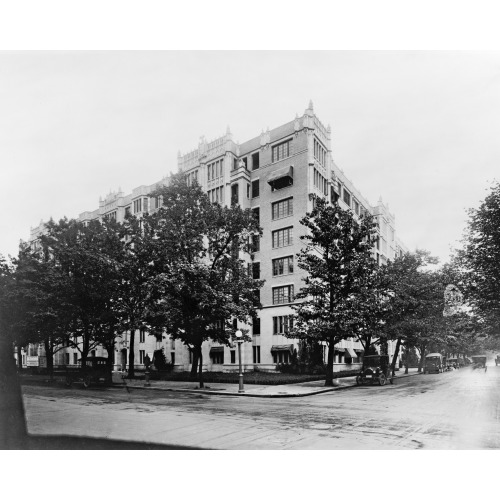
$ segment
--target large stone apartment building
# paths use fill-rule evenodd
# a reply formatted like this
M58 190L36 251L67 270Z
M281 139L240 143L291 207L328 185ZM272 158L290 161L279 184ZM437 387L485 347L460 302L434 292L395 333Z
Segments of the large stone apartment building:
M195 150L178 156L178 169L185 174L188 182L198 181L212 201L227 205L238 203L244 208L251 208L259 218L264 235L254 241L254 252L248 260L255 278L266 280L260 295L263 308L259 312L259 320L250 325L240 325L251 330L252 341L242 345L242 361L245 369L275 370L277 363L288 363L298 343L285 335L293 320L290 304L301 285L303 273L297 266L296 255L301 247L300 236L305 232L299 221L313 206L315 195L338 201L343 208L350 209L357 215L368 212L375 216L380 237L372 256L382 265L406 250L396 235L395 219L381 199L373 206L367 201L332 159L330 127L325 127L316 115L311 102L303 115L240 144L235 141L229 129L224 136L208 143L202 136ZM111 216L121 222L129 212L137 216L156 208L156 199L149 196L160 184L168 183L167 177L152 185L138 187L125 196L120 190L101 199L96 210L80 214L79 219L83 221ZM188 370L191 360L190 350L180 342L167 339L160 343L145 332L137 332L135 351L136 367L141 369L146 354L152 355L153 350L163 347L168 361L174 362L175 370ZM203 355L207 370L237 370L236 348L206 343ZM355 339L338 344L335 356L335 369L340 370L358 363L363 348ZM116 346L115 366L119 368L127 361L128 335L123 333ZM56 355L55 364L74 364L77 359L77 351L66 347ZM31 240L34 245L43 228L42 224L31 231ZM392 355L392 344L388 352Z

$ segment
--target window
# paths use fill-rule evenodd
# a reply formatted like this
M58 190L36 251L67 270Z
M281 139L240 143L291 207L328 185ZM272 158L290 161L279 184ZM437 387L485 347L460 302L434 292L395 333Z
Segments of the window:
M291 140L289 140L272 147L272 161L273 163L289 157L291 152Z
M293 273L293 256L283 257L284 258L273 259L272 264L272 272L273 276L287 275Z
M257 208L252 209L252 212L253 216L257 223L258 224L260 225L260 208L257 207Z
M117 214L116 210L105 215L104 218L108 220L116 220L117 216Z
M261 331L261 322L260 318L254 318L253 321L253 332L252 332L254 336L259 335L260 335Z
M293 226L288 228L281 229L272 232L272 248L279 248L292 245L293 243Z
M290 353L287 351L277 351L273 352L273 361L274 363L278 363L289 364L290 360Z
M142 199L138 199L133 202L134 208L134 213L137 213L142 211Z
M260 279L260 262L254 262L248 264L248 273L252 278L257 280Z
M140 343L144 343L145 341L145 331L144 329L140 329L139 332L139 341Z
M315 158L318 162L319 163L324 166L326 165L326 150L319 141L315 138L314 141L314 156Z
M360 207L359 202L355 199L353 199L353 207L355 214L359 216L360 214Z
M91 352L91 356L94 357L96 356L96 350L92 350Z
M273 316L273 334L277 335L278 334L284 334L289 332L293 327L293 315L286 315L284 316Z
M260 235L252 235L251 238L251 251L252 253L259 252L260 250Z
M329 194L328 193L328 183L325 177L315 168L314 171L314 186L325 195Z
M131 206L127 206L126 208L125 206L125 218L131 215Z
M253 363L256 364L260 363L261 362L260 357L260 346L253 346Z
M149 208L149 198L144 198L143 201L143 208L144 212L148 212Z
M288 303L293 301L294 288L293 285L286 285L288 286L274 287L273 290L273 304L281 304Z
M78 362L78 353L73 353L73 364L75 364L75 366Z
M292 197L272 203L272 220L275 220L287 217L293 215L293 197Z
M259 197L259 190L260 186L259 183L259 179L252 181L251 188L251 197L254 198Z
M333 204L337 203L339 199L339 195L338 194L335 190L333 186L331 188L331 203Z
M343 193L343 200L350 208L351 204L351 196L349 192L344 188Z
M231 350L230 353L230 360L231 364L235 364L236 362L236 357L235 350Z
M224 364L224 353L222 352L215 352L211 354L213 364Z
M65 364L68 365L70 364L70 353L65 353Z
M260 165L260 159L259 152L258 152L251 155L252 163L252 170L256 170L259 169Z
M171 352L171 364L174 365L175 365L175 352Z
M145 350L139 350L139 355L140 359L139 360L140 364L144 364L145 352Z
M231 186L231 205L233 206L238 204L239 203L238 188L238 184L235 184Z
M223 176L223 158L207 165L207 180L209 181L219 179ZM198 176L198 172L197 170L193 172L196 174L194 178L197 182Z

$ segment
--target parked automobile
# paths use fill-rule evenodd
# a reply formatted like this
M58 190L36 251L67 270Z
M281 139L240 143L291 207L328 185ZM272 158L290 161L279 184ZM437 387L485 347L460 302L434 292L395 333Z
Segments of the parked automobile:
M472 366L473 369L483 369L486 373L487 369L486 363L487 359L486 355L473 355L472 358L473 365Z
M356 382L358 386L367 382L371 383L372 385L376 382L382 386L386 384L387 380L393 385L393 377L390 369L389 356L385 355L368 355L363 357L363 363L361 371L356 377Z
M86 359L85 363L82 364L82 360L77 360L80 366L76 369L67 368L66 373L66 386L71 386L75 381L79 381L83 382L83 387L87 388L94 384L104 383L109 386L112 382L112 375L108 363L108 359L104 357L99 357L93 356Z
M460 363L458 358L449 358L448 361L448 365L455 369L461 368L460 367Z
M443 356L439 353L431 353L426 355L425 359L424 374L431 373L441 373L445 370L446 366Z

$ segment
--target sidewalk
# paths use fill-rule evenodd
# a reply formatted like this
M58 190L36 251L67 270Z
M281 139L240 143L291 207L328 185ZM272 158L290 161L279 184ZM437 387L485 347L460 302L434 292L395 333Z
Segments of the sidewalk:
M212 394L232 396L261 397L268 398L301 397L344 389L348 389L356 386L355 377L349 377L337 379L338 386L330 387L325 387L324 380L304 382L297 384L275 385L262 385L250 384L244 385L244 393L238 393L238 384L212 383L205 383L205 389L199 389L198 383L194 382L159 381L150 381L148 386L144 380L136 380L122 379L122 372L113 372L113 383L114 387L119 387L135 389L171 391L205 394ZM399 380L411 376L418 375L417 368L411 368L406 376L403 371L396 372L396 376L394 382L397 386Z

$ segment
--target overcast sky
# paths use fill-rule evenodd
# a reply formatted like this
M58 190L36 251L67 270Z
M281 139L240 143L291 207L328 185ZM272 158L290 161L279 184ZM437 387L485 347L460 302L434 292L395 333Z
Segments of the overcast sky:
M97 208L99 197L121 187L125 193L142 184L150 184L177 169L177 151L186 152L196 148L201 134L210 140L223 135L228 125L237 141L243 142L260 134L262 129L276 127L303 113L311 99L319 119L332 127L333 159L373 205L381 195L396 217L397 233L410 250L423 247L447 262L450 246L456 245L466 224L465 208L478 206L495 178L499 180L500 136L500 52L337 52L333 51L281 52L0 52L0 162L1 238L0 253L16 255L19 239L28 240L30 227L50 218L75 217L81 212Z

